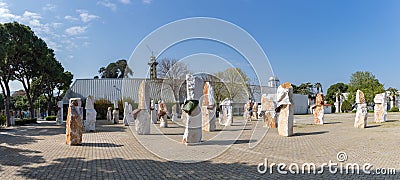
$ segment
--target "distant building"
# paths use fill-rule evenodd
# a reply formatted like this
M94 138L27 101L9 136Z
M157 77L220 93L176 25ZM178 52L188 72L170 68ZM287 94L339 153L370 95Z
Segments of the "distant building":
M279 87L280 85L280 80L277 78L279 77L273 76L271 78L270 76L268 83L268 87L275 88Z

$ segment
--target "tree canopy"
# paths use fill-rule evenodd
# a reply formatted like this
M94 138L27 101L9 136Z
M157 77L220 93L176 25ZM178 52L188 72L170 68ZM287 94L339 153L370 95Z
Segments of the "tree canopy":
M378 79L370 72L366 71L358 71L354 73L353 73L351 77L348 90L350 94L349 97L350 102L354 102L355 100L355 94L358 89L362 91L363 91L367 103L372 103L374 98L376 94L385 92L384 85L380 83Z
M336 100L336 96L339 94L340 94L344 93L348 91L348 85L340 82L341 83L337 83L332 85L328 88L327 93L325 97L327 101L331 100L334 101Z
M133 72L129 67L127 64L127 61L124 59L120 59L122 60L118 60L109 64L105 67L101 67L98 72L100 73L100 77L103 78L124 78L129 76L133 74Z

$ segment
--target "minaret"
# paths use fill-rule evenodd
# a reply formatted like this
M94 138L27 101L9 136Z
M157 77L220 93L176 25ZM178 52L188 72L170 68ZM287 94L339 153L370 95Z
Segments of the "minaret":
M158 64L158 62L156 62L156 59L154 55L153 54L150 58L150 62L148 64L150 67L150 78L151 80L156 79L157 79L157 74L156 67Z

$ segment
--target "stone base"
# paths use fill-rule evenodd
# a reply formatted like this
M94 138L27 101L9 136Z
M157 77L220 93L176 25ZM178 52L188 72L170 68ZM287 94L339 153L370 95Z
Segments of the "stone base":
M365 104L358 104L357 107L356 115L355 120L354 127L357 128L365 128L367 125L367 113L368 113L367 109L367 105Z
M377 123L386 122L387 118L387 112L384 108L382 104L375 104L374 111L375 122Z
M271 112L267 111L264 116L263 119L263 125L264 127L273 128L277 128L277 125L275 117Z
M56 121L56 125L62 125L63 121L63 117L62 112L60 109L57 113Z
M113 110L113 114L112 112L113 116L113 120L112 123L117 124L119 123L119 110Z
M210 131L215 131L216 127L216 123L215 125L216 119L216 112L214 107L211 111L207 106L202 106L202 110L201 108L202 114L202 130L205 131L212 132Z
M151 123L153 124L157 124L157 111L153 110L151 110L150 115Z
M149 134L150 134L150 119L149 112L146 110L141 110L137 115L137 117L135 121L135 128L137 133L142 135Z
M314 124L324 124L323 118L324 116L324 111L323 106L316 106L314 110Z
M284 136L288 137L293 135L293 128L294 114L294 110L293 105L282 105L278 120L278 132L280 136Z
M202 135L202 120L201 109L198 105L192 112L192 114L196 116L192 116L188 115L186 117L186 123L185 130L182 143L190 145L191 143L192 145L195 144L201 143Z
M82 137L83 125L82 120L80 115L71 116L71 108L68 109L68 114L66 124L66 144L71 145L80 145L82 142Z
M167 115L163 115L165 116L161 116L160 119L160 127L165 128L169 127L168 126Z
M86 118L84 125L86 133L87 132L91 131L95 131L96 119L96 114L97 114L95 110L93 109L86 109Z

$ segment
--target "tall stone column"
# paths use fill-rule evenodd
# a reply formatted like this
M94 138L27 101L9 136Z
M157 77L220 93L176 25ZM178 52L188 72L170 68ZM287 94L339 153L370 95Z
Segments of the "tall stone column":
M139 87L138 96L139 103L138 104L138 108L140 111L138 112L137 117L135 123L135 127L138 134L143 134L141 135L150 134L150 116L149 111L150 105L148 101L151 99L149 98L150 90L148 84L144 81L143 80Z
M324 119L323 121L324 113L324 98L323 94L319 93L318 95L317 93L316 100L316 104L314 108L314 123L317 124L324 124Z
M233 122L232 105L232 101L230 99L226 98L220 103L221 109L219 117L219 124L226 126L231 126Z
M156 106L154 100L151 100L150 107L150 115L151 123L153 124L157 124L157 113Z
M204 84L203 93L203 99L201 111L202 113L202 127L203 131L215 131L216 127L215 120L216 122L216 109L214 97L214 92L213 88L209 82L207 82Z
M86 103L85 107L86 111L86 118L84 126L85 127L85 131L95 131L96 119L97 112L96 111L94 108L94 97L92 96L88 96L86 99Z
M286 82L278 87L277 92L277 107L276 111L279 113L278 122L278 131L279 135L288 137L293 135L294 112L293 97L293 89L290 83Z
M252 111L252 115L251 119L253 120L257 120L258 118L258 103L256 102L253 103Z
M187 92L187 97L184 108L182 110L186 111L187 114L185 123L185 130L183 138L183 143L187 144L187 145L200 143L202 138L202 120L201 109L199 104L199 100L203 93L203 81L199 78L192 76L194 75L187 74L186 76Z
M276 108L275 105L274 101L272 99L268 98L266 94L263 94L261 98L261 114L263 118L263 126L266 127L273 128L277 128L276 118L275 109Z
M63 121L63 101L58 101L57 105L58 109L57 113L56 122L57 125L62 125Z
M82 132L83 130L82 113L81 100L80 98L71 98L69 103L68 114L66 124L66 144L71 145L80 145L82 142Z
M118 100L115 100L114 103L114 109L112 115L113 113L113 122L114 124L118 124L119 122L119 113L118 104Z
M252 110L253 106L251 101L249 100L244 106L244 115L243 113L244 120L249 121L251 121L252 114Z
M107 117L107 123L109 124L113 124L113 118L112 111L112 107L108 107L107 112L106 119Z
M167 107L164 101L159 101L158 106L158 115L160 122L160 127L164 128L168 127L167 113L168 113Z
M378 123L385 122L387 119L387 97L386 93L380 93L382 94L377 94L374 99L375 106L374 108L374 112L375 122Z
M355 120L354 127L357 128L365 128L367 124L367 116L368 112L367 110L367 106L364 94L362 91L358 90L357 91L356 96L356 100L357 108Z
M124 113L123 122L125 126L129 126L130 122L133 121L132 108L131 104L127 103L129 102L124 102Z

